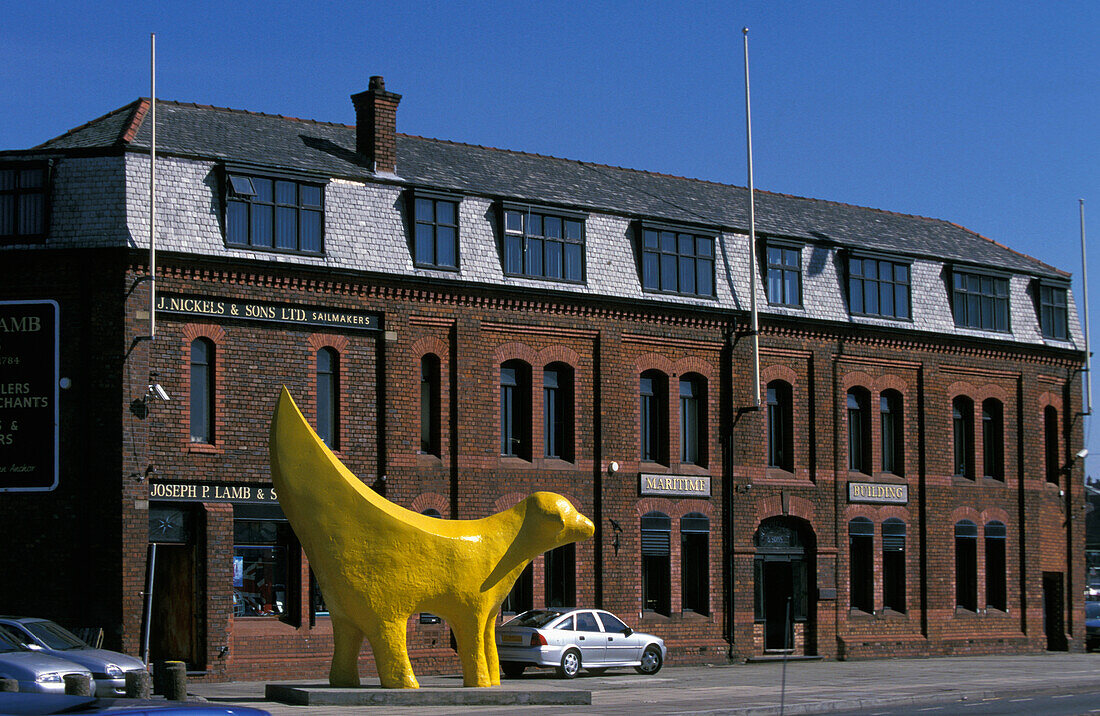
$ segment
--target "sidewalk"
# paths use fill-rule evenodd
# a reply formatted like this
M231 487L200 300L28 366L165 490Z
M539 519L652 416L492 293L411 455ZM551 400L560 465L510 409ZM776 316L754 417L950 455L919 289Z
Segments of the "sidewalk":
M699 713L756 716L780 713L781 698L784 714L828 713L875 706L972 701L1030 693L1100 692L1100 654L1049 653L1037 655L895 659L837 662L833 661L789 662L784 669L783 663L670 667L651 677L642 677L630 669L615 669L599 677L582 675L573 681L559 680L549 671L530 671L518 680L504 680L501 689L534 691L555 690L591 690L592 706L525 706L479 707L445 706L377 709L374 714L401 712L434 715L472 713L582 714ZM190 684L189 693L212 701L258 707L278 716L289 714L320 716L372 713L371 707L292 706L264 700L265 682L197 683ZM462 688L460 675L420 677L423 689ZM317 680L278 683L319 684ZM367 681L363 685L377 687L377 682Z

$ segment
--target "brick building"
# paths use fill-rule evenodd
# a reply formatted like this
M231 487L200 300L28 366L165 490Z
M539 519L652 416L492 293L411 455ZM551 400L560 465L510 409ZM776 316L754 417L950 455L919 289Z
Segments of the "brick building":
M331 631L323 599L270 488L266 429L280 385L287 386L333 450L369 486L410 509L456 519L483 517L540 488L562 493L598 525L595 539L536 558L504 605L505 612L551 604L597 604L666 639L673 664L795 653L830 658L1080 649L1084 582L1081 395L1083 344L1068 274L949 222L767 192L756 196L756 274L750 278L747 191L738 187L395 133L398 96L376 79L354 100L356 127L174 102L157 102L155 282L150 280L150 102L139 100L31 149L0 152L0 297L8 331L30 306L58 319L61 387L54 402L60 437L57 488L24 490L26 474L0 473L0 532L6 545L0 611L49 616L71 626L103 626L108 647L180 660L208 678L320 676L331 654ZM425 613L409 622L409 649L419 670L457 668L446 624ZM39 419L19 371L48 362L6 364L0 424ZM755 395L749 290L759 304L759 395Z

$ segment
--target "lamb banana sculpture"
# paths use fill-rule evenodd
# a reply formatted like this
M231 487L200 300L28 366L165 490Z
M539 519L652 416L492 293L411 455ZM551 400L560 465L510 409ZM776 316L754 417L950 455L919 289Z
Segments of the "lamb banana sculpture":
M329 608L334 638L334 651L329 678L331 686L359 686L358 657L364 635L371 644L383 688L418 688L406 648L406 627L409 616L422 610L443 616L452 629L458 646L465 686L492 686L500 683L494 624L497 610L521 572L534 557L553 548L592 537L595 526L560 495L537 491L510 509L478 520L441 520L404 509L368 488L338 460L308 424L284 386L273 415L269 444L272 479L282 508L306 552Z

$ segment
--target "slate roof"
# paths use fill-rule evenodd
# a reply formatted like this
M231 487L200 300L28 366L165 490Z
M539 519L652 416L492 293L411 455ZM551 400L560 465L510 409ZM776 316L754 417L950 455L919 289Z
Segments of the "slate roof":
M552 157L398 134L396 171L400 181L470 194L543 204L556 204L635 217L748 231L747 188ZM371 180L377 178L355 150L355 128L351 126L193 104L157 100L157 153L227 160L329 176ZM821 200L756 191L756 227L759 234L827 242L867 250L964 262L1002 270L1066 279L1069 274L950 222ZM150 139L147 99L141 99L40 145L35 150L60 151L117 147L148 150Z

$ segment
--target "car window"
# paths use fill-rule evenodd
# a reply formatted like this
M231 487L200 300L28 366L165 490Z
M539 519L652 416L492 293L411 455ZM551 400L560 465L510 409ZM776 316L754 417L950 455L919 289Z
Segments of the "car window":
M628 628L621 620L607 612L597 612L598 615L603 624L605 632L623 632Z
M574 617L571 615L554 625L554 629L569 631L574 631Z
M21 646L21 641L17 639L13 638L9 630L10 628L0 624L0 653L6 653L22 651L25 649Z
M508 626L542 627L561 616L560 612L541 610L533 610L522 613L504 624Z
M25 628L37 638L46 644L48 648L58 650L66 650L86 648L87 644L71 633L55 623L48 621L25 622Z
M590 612L581 612L576 614L576 631L599 632L600 628L594 614Z
M1100 618L1100 602L1096 601L1085 602L1085 612L1087 618Z

